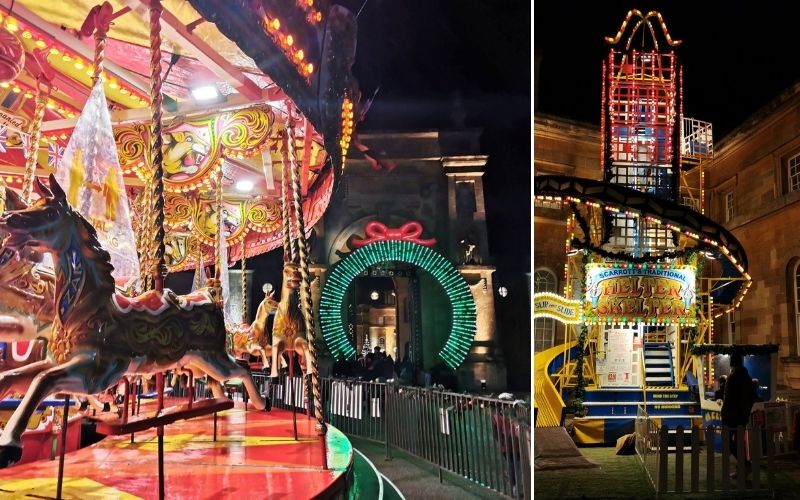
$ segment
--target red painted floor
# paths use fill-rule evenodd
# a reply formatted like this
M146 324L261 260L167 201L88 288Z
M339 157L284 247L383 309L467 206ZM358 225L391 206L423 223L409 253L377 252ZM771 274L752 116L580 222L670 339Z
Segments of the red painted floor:
M314 420L298 414L298 441L293 438L291 412L276 409L268 413L245 409L240 401L235 408L218 414L218 440L213 442L213 420L211 415L174 423L165 428L165 461L166 497L178 499L219 499L282 498L301 499L313 497L343 487L344 477L352 462L352 448L346 437L335 428L329 426L326 438L327 459L321 441L314 431ZM104 498L145 499L158 498L157 444L155 429L136 434L134 444L130 443L130 435L107 437L94 445L66 455L63 498L86 499ZM34 462L0 470L0 497L55 498L58 460Z

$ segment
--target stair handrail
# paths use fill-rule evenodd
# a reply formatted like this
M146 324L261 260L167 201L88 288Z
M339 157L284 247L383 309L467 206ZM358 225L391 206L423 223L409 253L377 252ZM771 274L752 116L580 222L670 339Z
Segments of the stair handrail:
M641 349L639 350L640 362L639 364L641 380L641 384L643 396L643 403L646 414L647 412L647 387L645 365L645 350L646 340L647 339L643 338Z
M564 350L562 346L557 346L541 352L534 356L534 392L533 405L537 410L536 427L555 427L561 425L561 415L566 406L560 393L553 383L548 370L553 361L563 354ZM568 345L567 350L571 349L577 342L573 341Z
M671 386L676 389L679 385L675 371L675 365L677 360L673 359L677 356L673 353L679 353L679 347L673 347L673 342L669 341L667 343L668 351L669 355L668 356L670 372L670 376L672 380Z

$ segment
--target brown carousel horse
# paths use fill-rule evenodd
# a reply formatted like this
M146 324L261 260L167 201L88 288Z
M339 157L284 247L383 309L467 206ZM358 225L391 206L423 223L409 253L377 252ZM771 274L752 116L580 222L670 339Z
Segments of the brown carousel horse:
M260 304L257 310L255 319L251 325L241 325L237 328L232 329L228 333L232 338L233 353L235 357L240 358L249 355L260 357L265 364L270 358L272 348L267 343L267 334L266 329L268 316L275 313L279 306L278 302L273 299L274 291L265 289L265 297Z
M237 365L226 351L226 335L221 307L214 290L202 289L189 295L179 296L168 290L147 292L133 300L116 294L109 254L101 248L93 227L67 203L64 191L51 174L49 189L36 179L35 186L42 198L28 208L6 212L0 219L0 231L10 233L4 244L15 249L26 245L51 251L56 261L55 318L56 323L51 350L57 364L36 375L23 399L0 436L0 468L15 463L21 456L21 436L30 417L41 401L50 394L61 392L91 395L101 393L118 383L125 374L151 374L173 369L203 372L221 383L235 377L243 379L253 405L263 410L265 403L247 370Z
M284 262L283 279L281 295L275 316L272 332L271 365L271 372L270 377L274 378L278 377L278 361L285 350L295 351L305 363L305 374L311 373L310 359L307 354L308 346L306 339L303 316L300 309L299 290L301 279L298 265L291 262Z

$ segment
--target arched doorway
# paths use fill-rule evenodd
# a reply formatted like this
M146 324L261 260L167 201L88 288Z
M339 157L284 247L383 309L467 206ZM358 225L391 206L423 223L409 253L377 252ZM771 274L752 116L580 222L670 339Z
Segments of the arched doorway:
M322 291L320 302L320 319L323 336L334 358L353 358L357 352L349 339L343 319L343 308L347 291L354 279L371 266L387 262L399 262L412 265L427 272L439 283L450 302L452 318L449 335L444 345L438 354L450 368L455 369L464 361L472 344L476 329L476 308L469 286L454 265L440 254L423 245L409 241L393 240L373 242L354 251L332 267Z

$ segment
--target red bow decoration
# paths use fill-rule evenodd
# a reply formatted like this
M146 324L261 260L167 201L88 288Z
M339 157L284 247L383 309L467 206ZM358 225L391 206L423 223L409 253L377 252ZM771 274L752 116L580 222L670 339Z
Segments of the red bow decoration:
M351 243L354 248L359 248L377 241L397 240L406 241L429 247L437 243L435 238L423 240L419 239L422 234L423 228L422 224L416 221L411 221L404 224L398 228L390 228L378 221L371 221L365 227L366 239L353 239Z

